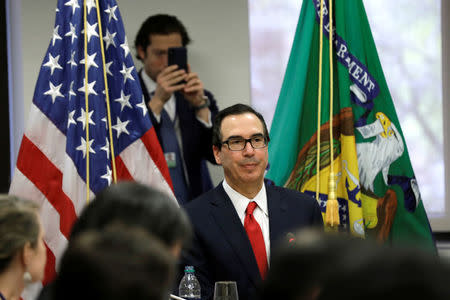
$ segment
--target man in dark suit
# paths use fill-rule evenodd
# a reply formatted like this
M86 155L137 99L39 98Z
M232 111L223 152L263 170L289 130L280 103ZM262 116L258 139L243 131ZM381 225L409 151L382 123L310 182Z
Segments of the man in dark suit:
M135 45L137 52L137 58L143 62L144 66L139 72L139 78L152 123L155 129L167 161L176 197L180 204L186 203L195 197L212 188L212 184L205 160L214 161L211 145L212 125L211 121L217 112L216 102L212 94L203 88L203 84L198 75L190 70L179 69L177 65L168 66L168 49L174 47L185 47L190 41L187 31L181 22L174 16L160 14L149 17L142 25L136 36Z
M213 122L213 151L217 163L223 166L225 180L215 188L187 204L185 208L194 228L194 239L191 247L183 251L180 268L190 264L194 267L201 286L203 300L212 299L215 281L236 281L240 299L251 299L255 292L256 287L266 275L272 250L280 241L287 240L286 235L300 227L322 226L322 218L319 206L313 198L299 192L266 184L264 180L264 174L268 161L268 152L267 147L269 140L268 132L262 115L246 105L238 104L220 111Z

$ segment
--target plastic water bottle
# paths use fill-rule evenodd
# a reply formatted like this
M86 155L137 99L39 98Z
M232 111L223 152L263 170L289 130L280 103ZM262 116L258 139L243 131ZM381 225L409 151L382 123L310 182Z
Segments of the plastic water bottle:
M185 266L185 271L184 269L185 274L181 280L179 286L179 296L186 299L201 299L201 288L199 282L196 277L195 275L195 271L193 266Z

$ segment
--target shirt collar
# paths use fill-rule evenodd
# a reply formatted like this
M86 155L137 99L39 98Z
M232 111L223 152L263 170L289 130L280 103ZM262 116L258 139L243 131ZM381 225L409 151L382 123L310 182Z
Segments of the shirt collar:
M245 217L245 211L247 207L249 202L255 201L260 209L264 212L264 213L268 218L267 197L266 191L265 184L263 183L262 187L256 196L252 199L247 198L235 190L227 183L226 179L224 179L222 184L225 191L230 198L241 220Z
M148 89L146 90L150 92L149 93L153 92L156 88L156 82L153 81L148 75L145 71L145 69L141 69L141 76L146 88Z

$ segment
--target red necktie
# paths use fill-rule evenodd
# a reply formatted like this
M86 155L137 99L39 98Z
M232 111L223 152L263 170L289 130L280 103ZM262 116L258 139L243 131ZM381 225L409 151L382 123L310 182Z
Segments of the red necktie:
M253 216L253 212L257 205L257 203L253 201L248 204L246 210L246 214L244 222L244 227L246 231L252 247L257 263L261 276L264 279L268 268L267 257L263 235L260 227L258 223Z

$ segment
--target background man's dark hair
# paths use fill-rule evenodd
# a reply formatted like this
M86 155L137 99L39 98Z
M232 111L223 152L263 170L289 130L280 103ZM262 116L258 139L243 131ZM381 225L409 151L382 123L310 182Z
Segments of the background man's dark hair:
M95 196L95 200L86 207L77 221L73 226L70 239L72 239L80 233L90 229L102 230L111 224L118 223L130 226L138 226L160 239L168 246L173 246L179 242L184 243L190 239L192 232L191 226L187 216L182 208L178 207L176 203L166 195L145 185L134 182L120 182L106 188Z
M94 231L86 231L76 237L69 246L62 259L59 274L54 283L54 299L106 299L110 300L121 299L148 299L163 300L167 299L173 280L175 259L160 240L150 235L141 228L121 226L116 225L100 232Z
M154 34L161 35L166 35L174 33L180 33L182 40L182 45L184 46L188 45L191 41L186 29L179 19L174 16L169 15L165 14L158 14L149 17L144 21L139 30L136 36L135 41L135 48L142 47L143 50L146 51L146 49L151 43L150 35ZM135 56L140 59L139 55Z
M249 106L244 104L236 104L226 108L220 111L216 116L213 123L213 131L212 144L220 148L222 144L221 124L224 118L231 115L239 115L247 113L251 113L257 116L262 123L264 132L264 136L269 140L269 135L265 121L262 115Z

